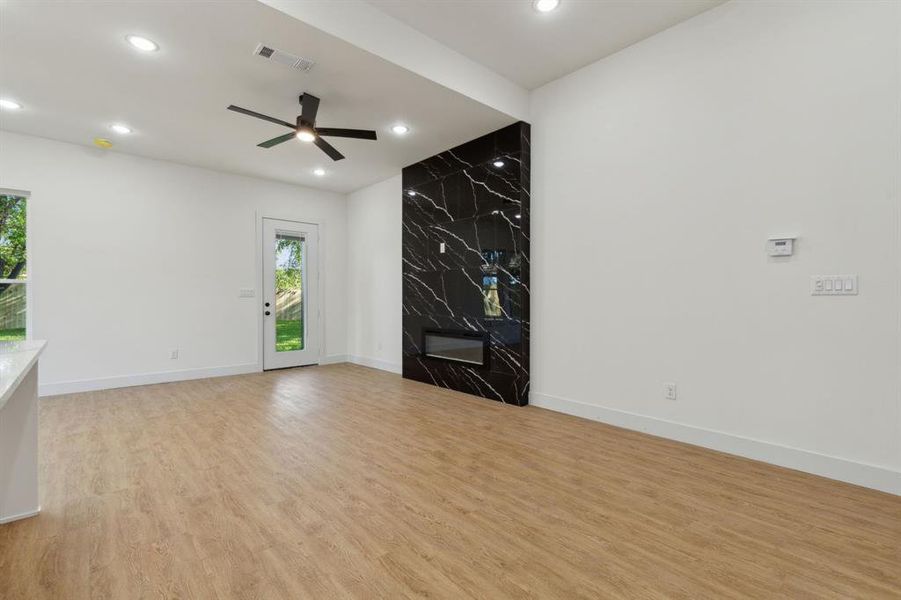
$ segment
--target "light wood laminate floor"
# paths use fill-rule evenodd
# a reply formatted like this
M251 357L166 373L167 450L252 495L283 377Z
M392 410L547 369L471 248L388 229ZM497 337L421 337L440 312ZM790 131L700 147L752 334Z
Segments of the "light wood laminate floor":
M901 498L535 408L510 407L402 379L395 375L348 364L63 396L41 401L41 516L0 527L0 598L86 598L456 598L901 598Z

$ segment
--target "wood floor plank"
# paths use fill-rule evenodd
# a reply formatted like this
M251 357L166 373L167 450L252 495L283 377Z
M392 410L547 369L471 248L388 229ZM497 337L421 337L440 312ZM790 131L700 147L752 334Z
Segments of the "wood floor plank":
M901 598L901 498L817 477L531 407L508 407L349 364L61 396L41 400L41 516L0 527L0 595L4 598L543 598Z

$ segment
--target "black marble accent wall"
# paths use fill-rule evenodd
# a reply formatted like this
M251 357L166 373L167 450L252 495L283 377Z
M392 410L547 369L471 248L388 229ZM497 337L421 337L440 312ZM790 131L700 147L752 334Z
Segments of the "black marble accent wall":
M403 169L403 377L521 406L528 404L529 376L529 323L530 125L521 121ZM483 364L436 357L444 354L424 345L424 334L447 333L454 339L480 337L488 343Z

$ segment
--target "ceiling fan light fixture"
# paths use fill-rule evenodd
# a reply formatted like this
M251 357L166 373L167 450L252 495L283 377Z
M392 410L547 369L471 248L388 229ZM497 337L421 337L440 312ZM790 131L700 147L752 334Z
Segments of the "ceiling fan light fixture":
M300 141L307 142L313 142L316 138L316 136L312 129L307 128L297 130L296 136Z
M160 48L154 41L142 36L132 34L125 37L126 41L135 48L144 52L155 52Z
M556 9L559 5L559 0L535 0L533 3L533 7L539 12L545 13L550 12Z
M229 105L226 109L288 128L292 131L257 144L261 148L268 149L287 142L295 138L306 143L314 143L317 147L334 161L342 160L346 157L324 138L331 137L347 138L365 140L377 140L377 131L369 130L330 127L316 127L318 110L320 102L319 98L305 92L298 98L302 108L302 114L297 117L294 123L233 105Z

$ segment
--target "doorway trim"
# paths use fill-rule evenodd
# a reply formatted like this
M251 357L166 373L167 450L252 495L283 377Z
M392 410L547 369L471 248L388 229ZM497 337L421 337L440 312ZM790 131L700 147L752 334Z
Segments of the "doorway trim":
M255 296L258 334L257 357L257 371L264 372L265 335L263 309L264 281L265 273L263 251L263 219L273 219L287 221L303 224L314 225L318 226L318 254L316 298L319 309L318 329L317 333L319 337L318 362L319 366L331 362L342 362L338 360L330 361L325 353L327 347L325 335L327 328L327 306L323 300L325 296L324 290L327 278L324 266L327 260L326 244L327 234L327 219L313 219L298 214L255 210L255 240L256 290Z

